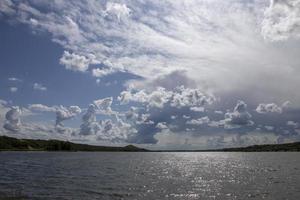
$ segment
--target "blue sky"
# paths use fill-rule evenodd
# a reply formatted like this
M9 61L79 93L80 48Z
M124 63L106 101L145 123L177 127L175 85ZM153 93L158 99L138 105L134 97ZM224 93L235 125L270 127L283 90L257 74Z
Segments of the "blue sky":
M47 2L35 0L20 1L6 0L0 2L0 116L1 134L22 138L53 138L93 144L112 145L124 145L130 143L154 149L192 149L215 148L267 143L297 142L300 138L300 95L296 92L300 83L300 60L298 54L300 47L299 10L300 4L299 0L279 1L258 0L252 1L233 0L229 1L153 1L149 2L120 0L116 1L67 1Z

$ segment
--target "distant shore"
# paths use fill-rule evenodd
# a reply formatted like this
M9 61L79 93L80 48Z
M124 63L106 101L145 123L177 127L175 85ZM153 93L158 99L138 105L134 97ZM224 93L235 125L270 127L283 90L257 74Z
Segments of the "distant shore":
M244 147L227 148L219 149L197 150L149 150L144 148L140 148L133 145L129 145L122 147L100 146L91 145L74 143L66 141L54 140L45 140L23 139L19 139L11 137L5 136L0 136L0 151L51 151L74 152L78 151L101 152L300 152L300 142L280 144L272 144L256 145Z

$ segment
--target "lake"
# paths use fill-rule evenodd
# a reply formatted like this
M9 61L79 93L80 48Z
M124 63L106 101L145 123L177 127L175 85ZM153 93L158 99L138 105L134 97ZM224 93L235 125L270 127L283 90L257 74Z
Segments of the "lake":
M15 197L13 199L62 199L70 200L76 199L80 200L91 199L203 199L245 199L296 200L300 199L300 153L271 152L267 153L245 153L213 152L161 153L100 152L0 152L0 199L6 199L6 197Z

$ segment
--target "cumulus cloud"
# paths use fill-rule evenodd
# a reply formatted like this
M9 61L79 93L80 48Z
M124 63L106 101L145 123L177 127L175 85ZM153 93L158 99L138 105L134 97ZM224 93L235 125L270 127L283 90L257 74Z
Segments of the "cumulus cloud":
M119 101L124 104L129 103L130 101L147 104L148 105L151 107L155 107L162 108L166 102L168 102L172 94L170 91L166 91L165 88L160 87L155 90L150 92L144 91L146 90L141 90L137 92L131 91L123 91L118 98Z
M84 136L88 136L93 135L97 137L97 140L102 140L114 142L127 141L134 135L137 133L136 129L129 124L120 119L116 113L116 112L112 111L110 107L112 100L112 98L103 99L97 100L90 104L86 112L82 117L82 123L80 127L79 135ZM104 114L110 114L114 116L115 120L108 119L97 121L96 116L97 113Z
M70 119L74 117L80 113L81 113L81 111L80 107L76 106L71 106L67 108L63 106L60 106L56 108L56 121L55 123L57 127L58 125L63 126L62 122L65 120Z
M239 128L242 126L250 126L254 124L254 123L251 119L252 116L251 115L247 110L247 104L244 102L239 100L233 111L234 112L229 112L225 113L225 125L224 123L225 128L231 129L234 128Z
M111 68L106 68L102 69L98 68L96 68L92 70L92 75L98 78L100 78L106 76L115 72L116 71Z
M191 135L204 129L213 133L210 143L221 145L231 139L216 134L228 129L253 125L254 118L258 116L263 121L261 130L265 130L266 125L272 126L278 123L283 129L274 126L274 131L287 129L287 121L297 121L297 111L290 109L288 114L282 112L283 119L266 119L267 115L252 113L260 102L281 102L287 98L294 102L294 108L299 107L300 95L295 92L300 84L299 73L299 1L272 1L270 5L268 1L176 1L170 0L162 1L156 0L149 2L137 0L137 1L108 2L94 1L53 1L49 2L27 1L0 1L0 15L11 22L28 25L34 32L50 32L51 39L66 49L59 62L69 70L81 72L100 78L121 71L136 76L140 79L126 83L126 90L121 93L118 98L122 105L129 103L144 109L124 111L121 115L111 109L112 97L93 102L83 115L80 130L80 136L89 135L99 135L99 139L128 138L129 134L121 135L121 130L137 130L140 135L136 141L147 141L156 142L153 138L157 124L165 122L169 129L169 133L164 129L160 131L171 137L178 137L181 141L185 141L184 136L178 134L186 131L186 120L201 123L204 115L210 119L206 126L193 126L194 130L188 127ZM286 107L274 104L262 104L257 107L259 113L278 112ZM229 102L235 102L237 98L246 100L249 107L249 112L246 104L240 101L233 111L227 111L223 120L222 115ZM243 137L234 138L236 144L244 144L257 138L250 135ZM51 112L53 108L34 105L32 109ZM69 108L65 107L62 110L68 120ZM96 120L97 113L107 120ZM280 40L280 46L275 42ZM190 137L190 142L196 137ZM61 128L58 122L57 129Z
M174 77L180 77L180 72L185 72L187 79L178 79L183 85L192 84L221 94L234 93L242 93L244 99L255 96L258 102L269 101L271 97L280 100L284 96L292 96L292 102L300 102L300 95L294 93L300 83L298 66L300 62L297 53L299 49L298 40L294 43L288 42L281 46L264 41L262 35L266 37L294 35L297 40L298 27L299 1L273 1L270 6L268 1L214 1L155 1L147 2L138 0L121 2L81 1L76 2L70 1L61 2L57 1L43 3L36 1L3 1L0 9L0 13L6 16L8 20L25 24L31 27L34 32L47 32L51 34L52 40L66 49L60 61L68 69L75 71L89 71L93 75L100 76L107 75L112 71L124 71L141 77L146 81L170 74ZM92 69L88 66L94 62L103 64L104 62L111 63L111 69L103 71L102 66ZM163 82L156 81L169 91L172 86L171 81ZM270 84L283 79L279 84Z
M46 105L40 104L31 104L28 106L28 110L29 109L33 111L48 112L56 112L56 108L54 107L50 107Z
M176 87L174 91L169 91L162 87L159 87L152 91L141 90L137 92L132 91L123 91L118 98L119 101L124 104L128 103L131 101L146 104L151 107L155 107L162 108L167 102L170 106L179 108L184 107L193 107L192 109L202 110L202 106L213 103L215 99L212 95L202 93L199 89L186 88L183 86L179 86L181 87Z
M204 110L204 107L191 107L190 110L197 112L204 112L205 108Z
M82 117L82 124L80 126L80 135L92 135L96 133L100 128L99 129L99 125L96 121L96 106L93 104L91 104L88 108L86 112Z
M111 2L107 2L106 6L106 10L105 10L108 15L112 15L116 16L118 20L120 20L125 17L128 17L130 13L131 10L128 8L126 4L122 4Z
M107 98L96 100L92 103L95 105L96 110L98 114L105 114L109 115L113 114L113 112L111 108L112 102L113 102L113 98L111 97L107 97Z
M274 103L270 103L266 104L262 103L263 104L259 104L256 109L256 112L263 114L268 113L282 113L282 108L276 104Z
M42 91L46 91L47 89L48 88L39 83L34 83L33 86L34 91L35 90Z
M211 121L210 120L207 116L203 117L202 117L198 119L193 119L186 122L186 124L191 125L200 125L207 124Z
M76 54L77 53L71 53L68 51L64 51L63 55L60 59L60 64L64 65L68 70L83 72L87 71L89 67L89 64L93 63L93 62L92 58L89 58L85 56Z
M187 106L189 107L202 106L213 103L215 99L214 96L209 95L205 94L200 90L198 89L186 88L182 86L177 88L173 94L170 105L174 107L183 107Z
M294 121L287 121L286 125L287 123L287 127L288 126L295 128L299 128L299 123Z
M62 106L49 106L41 104L32 104L28 106L28 109L32 111L45 112L49 112L54 113L56 114L55 125L55 131L61 134L69 135L76 134L76 132L73 128L67 127L64 126L63 121L74 118L75 117L81 113L82 111L80 107L76 106L65 107L61 105Z
M5 123L3 127L7 130L14 132L16 132L20 130L21 126L21 122L20 118L21 112L20 108L16 106L17 107L12 107L5 115L6 122Z
M271 0L270 5L265 11L264 15L264 19L262 22L262 33L265 38L271 40L275 41L286 40L290 38L300 38L300 0Z
M111 108L111 105L113 100L112 96L107 98L95 100L92 104L90 104L87 110L83 116L82 117L82 123L80 126L80 135L94 135L98 133L101 129L103 124L100 124L103 122L97 122L96 120L96 116L97 114L110 115L114 114L114 113Z
M159 122L156 126L156 128L161 129L168 129L168 127L166 123L167 122Z

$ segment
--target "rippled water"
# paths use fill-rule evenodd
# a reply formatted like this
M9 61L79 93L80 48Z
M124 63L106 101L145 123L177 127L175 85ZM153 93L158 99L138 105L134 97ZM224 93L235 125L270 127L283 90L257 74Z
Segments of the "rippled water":
M66 152L0 152L0 200L4 197L16 197L16 199L144 199L259 199L283 200L288 199L296 200L300 199L300 153L294 153L134 153L76 152L72 153Z

